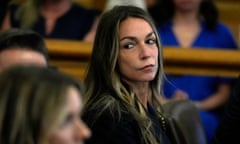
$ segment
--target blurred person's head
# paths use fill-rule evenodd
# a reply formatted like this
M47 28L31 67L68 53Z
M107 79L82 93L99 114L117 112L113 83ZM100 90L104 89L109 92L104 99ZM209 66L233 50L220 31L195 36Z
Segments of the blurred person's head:
M0 71L11 66L18 64L26 65L30 65L47 66L48 64L48 50L45 43L44 39L38 34L37 33L30 30L12 29L4 31L0 31Z
M79 82L64 74L44 67L32 66L14 66L3 71L0 75L0 92L1 90L0 99L0 143L5 144L76 144L83 143L84 139L88 138L91 135L89 130L80 118L81 111L83 106L81 96L81 92L82 88Z

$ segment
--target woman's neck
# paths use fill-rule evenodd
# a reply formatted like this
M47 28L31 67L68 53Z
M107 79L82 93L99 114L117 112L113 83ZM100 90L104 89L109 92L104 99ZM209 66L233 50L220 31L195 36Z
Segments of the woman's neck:
M152 93L148 83L147 84L137 85L132 86L131 88L132 88L134 93L135 93L139 100L146 109L147 109L147 104L150 99L151 101Z
M193 44L199 34L201 30L201 25L200 20L198 17L197 13L195 12L186 13L182 12L177 12L174 17L172 23L173 21L173 31L178 42L179 42L180 46L184 48L188 48L192 47Z
M45 18L50 18L55 19L61 16L67 12L71 7L72 2L68 0L46 0L43 5L41 9L41 12Z
M48 35L52 32L55 26L57 19L64 15L70 9L72 4L71 0L46 0L41 8L41 14L44 18L45 20L45 28L46 26L45 33Z
M199 20L200 21L198 14L197 16L197 13L191 12L193 13L185 12L187 13L181 12L176 12L173 18L173 23L178 25L181 24L179 25L184 24L184 25L188 24L186 25L192 24L190 25L195 24L199 24Z

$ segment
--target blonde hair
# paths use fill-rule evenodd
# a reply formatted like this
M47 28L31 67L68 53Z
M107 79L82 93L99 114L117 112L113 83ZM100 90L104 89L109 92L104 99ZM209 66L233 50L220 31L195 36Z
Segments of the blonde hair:
M56 71L47 68L31 66L15 66L11 68L4 71L0 74L0 88L1 92L0 97L0 144L43 144L48 143L48 137L50 133L54 128L59 127L60 122L63 116L63 109L65 108L66 94L70 86L76 87L80 94L80 86L78 82L68 76Z
M43 1L44 0L28 0L22 4L17 10L14 16L14 18L20 21L20 28L27 29L33 28L32 27L38 19L40 15L40 6L42 5Z

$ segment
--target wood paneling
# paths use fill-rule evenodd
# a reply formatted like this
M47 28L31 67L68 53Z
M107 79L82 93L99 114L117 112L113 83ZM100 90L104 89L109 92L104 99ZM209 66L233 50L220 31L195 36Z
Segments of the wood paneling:
M219 10L220 20L221 21L227 25L228 25L231 30L233 33L237 41L240 42L240 0L239 0L235 2L227 1L226 0L224 1L217 2L217 6Z
M229 50L211 49L190 49L192 48L187 49L170 47L164 47L164 69L166 73L177 74L184 74L203 75L222 76L237 77L240 73L240 51ZM86 43L78 41L55 40L47 39L46 38L46 42L49 50L50 56L50 65L57 67L60 70L69 74L77 78L82 79L84 78L86 69L91 55L92 47L92 43Z

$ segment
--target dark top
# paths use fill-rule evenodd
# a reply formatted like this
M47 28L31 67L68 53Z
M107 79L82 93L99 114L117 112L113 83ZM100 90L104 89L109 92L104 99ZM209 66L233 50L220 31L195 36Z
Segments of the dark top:
M46 34L45 29L45 18L41 16L39 18L32 28L32 29L40 34L45 37L50 38L70 39L77 40L82 40L91 28L97 15L101 14L100 13L99 11L90 9L86 9L77 4L73 4L70 10L68 11L62 16L56 20L55 26L50 34ZM10 10L11 12L11 26L14 27L20 27L20 23L19 20L16 20L14 14L15 16L16 11L19 6L17 5L13 5Z
M92 131L92 135L90 139L86 141L86 144L144 144L142 135L139 126L137 122L129 112L127 112L126 107L125 109L123 105L121 105L122 108L121 117L119 118L118 114L108 111L110 110L105 110L103 113L97 120L93 118L94 115L98 113L97 110L89 112L84 114L83 119L88 125ZM161 126L161 124L158 119L155 111L152 106L149 105L147 114L152 121L153 123L153 132L159 143L164 144L170 144L170 143L166 135Z
M4 16L5 18L7 8L8 0L1 0L0 3L0 28L3 22Z
M219 126L217 128L213 142L213 144L239 144L240 142L239 136L240 136L238 132L240 129L240 78L239 76L235 85L231 96L229 102L226 106L223 117L220 122Z

